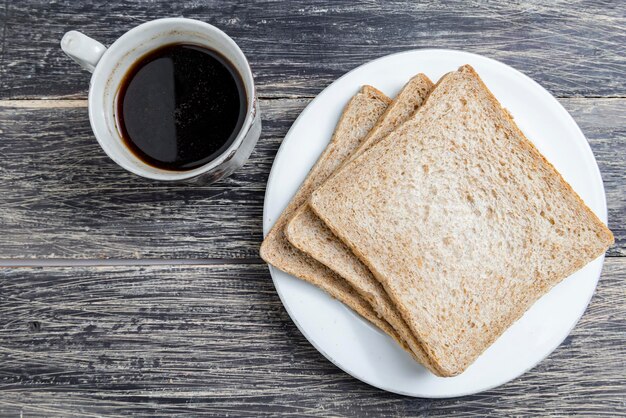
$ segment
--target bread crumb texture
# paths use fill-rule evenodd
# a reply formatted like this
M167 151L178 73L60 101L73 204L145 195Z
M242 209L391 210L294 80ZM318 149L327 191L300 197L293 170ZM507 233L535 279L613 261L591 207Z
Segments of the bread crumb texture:
M380 282L434 363L449 376L460 374L541 296L563 279L604 253L613 240L612 234L522 133L470 66L464 66L442 78L424 105L410 120L348 165L313 194L310 206L332 231L365 263Z

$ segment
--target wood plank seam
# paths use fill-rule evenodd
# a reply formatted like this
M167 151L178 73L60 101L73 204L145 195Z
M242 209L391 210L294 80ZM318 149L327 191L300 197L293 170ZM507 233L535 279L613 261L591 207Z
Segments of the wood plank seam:
M66 99L60 98L56 99L44 98L39 99L35 98L27 98L23 99L16 98L10 99L0 100L0 107L15 108L34 108L32 109L43 108L47 109L56 108L88 107L88 99L76 99L70 98ZM558 99L583 99L596 100L619 100L626 99L626 96L553 96ZM271 96L267 97L259 96L257 98L264 101L295 100L312 100L316 96Z
M260 257L255 258L235 258L191 259L101 259L94 258L83 259L0 259L0 268L24 268L24 269L36 267L100 267L117 266L121 267L138 266L214 266L237 265L267 265Z

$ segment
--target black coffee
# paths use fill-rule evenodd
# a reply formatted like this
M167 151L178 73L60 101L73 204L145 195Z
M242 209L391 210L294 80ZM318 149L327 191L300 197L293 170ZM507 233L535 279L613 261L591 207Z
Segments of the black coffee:
M129 70L122 81L117 99L117 123L127 147L139 158L148 164L158 168L177 171L189 170L205 164L218 156L233 142L242 126L246 115L246 92L240 75L228 60L215 51L191 44L171 44L152 51L137 61Z

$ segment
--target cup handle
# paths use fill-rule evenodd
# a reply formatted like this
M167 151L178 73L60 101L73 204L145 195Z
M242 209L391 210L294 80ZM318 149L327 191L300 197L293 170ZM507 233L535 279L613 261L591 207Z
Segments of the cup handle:
M65 54L71 58L87 71L93 72L98 62L106 50L105 46L99 42L77 31L68 31L63 37L61 41L61 48Z

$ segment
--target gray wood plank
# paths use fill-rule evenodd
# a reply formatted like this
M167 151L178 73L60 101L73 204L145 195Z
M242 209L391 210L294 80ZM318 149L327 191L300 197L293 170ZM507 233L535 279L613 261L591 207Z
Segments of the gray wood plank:
M626 18L622 1L578 0L564 2L540 2L532 0L509 2L434 1L428 2L392 1L337 2L333 1L259 1L242 3L234 1L175 2L168 0L119 1L23 0L4 2L4 10L0 9L3 39L0 63L0 98L85 97L89 76L63 55L59 48L59 41L66 30L78 29L108 45L127 30L145 21L166 16L184 16L213 23L231 34L251 60L262 97L312 96L345 72L374 58L412 48L445 48L460 49L496 58L519 69L538 81L558 96L626 96Z
M623 340L626 330L626 300L622 283L626 273L626 258L608 258L596 294L583 318L559 349L533 369L511 383L485 393L451 400L412 399L383 392L355 380L328 362L305 340L288 317L274 289L265 264L167 268L143 267L0 269L0 415L49 416L84 416L104 414L117 416L179 413L241 416L252 414L331 416L492 415L626 416L626 347Z
M258 259L258 245L261 239L262 207L265 185L275 153L283 136L308 100L294 99L265 101L261 103L264 120L263 134L249 162L232 176L212 186L204 186L153 182L126 173L103 154L91 132L85 107L71 108L0 108L0 214L0 258L238 258Z
M258 259L258 246L262 238L262 208L266 181L276 152L290 125L309 99L261 100L264 121L263 134L249 162L231 177L212 186L173 185L147 181L125 172L106 157L92 136L85 107L47 107L59 103L39 101L13 104L5 102L0 107L0 243L0 259L35 258L102 259L106 258L225 259ZM563 103L573 115L589 139L604 178L609 208L609 225L616 237L616 245L609 251L611 255L626 255L626 132L619 122L626 119L626 99L562 99Z

